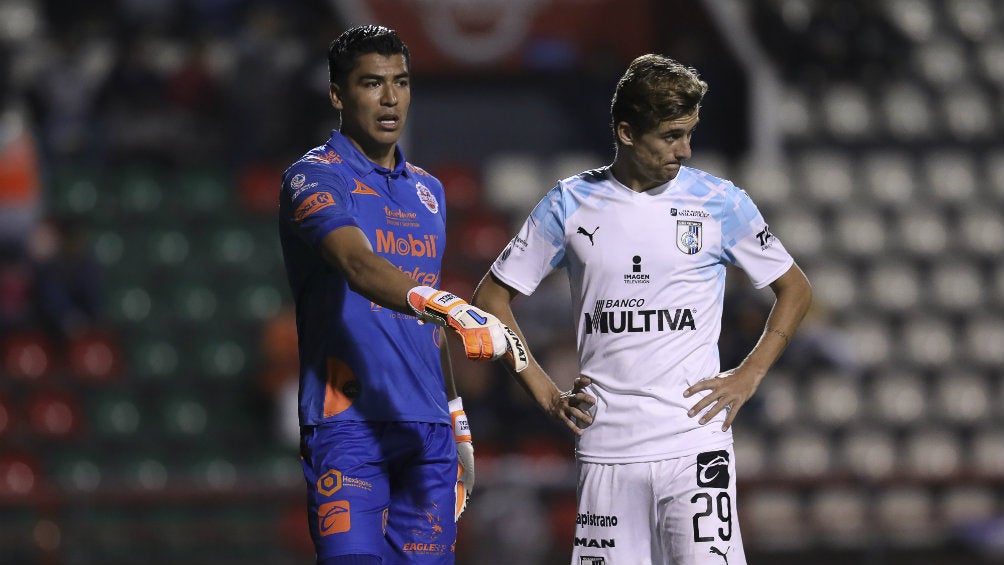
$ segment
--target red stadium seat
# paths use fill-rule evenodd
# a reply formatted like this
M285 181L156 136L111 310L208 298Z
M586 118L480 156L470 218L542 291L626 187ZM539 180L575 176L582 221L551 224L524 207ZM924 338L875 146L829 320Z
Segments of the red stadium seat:
M432 173L442 182L447 195L446 202L449 209L462 210L469 210L481 204L481 195L483 191L481 180L474 168L462 163L448 163L437 166Z
M27 419L32 434L40 438L61 439L75 436L79 433L81 425L81 417L80 406L76 399L67 394L59 392L38 392L31 397L27 405Z
M0 344L0 359L4 373L12 378L28 381L35 381L43 379L51 374L56 363L53 347L50 341L43 334L36 332L24 332L11 335Z
M20 454L7 453L0 455L0 498L31 496L40 490L41 475L40 468L37 462L29 456Z
M9 397L0 395L0 438L4 437L8 434L12 433L16 425L16 418L13 403Z
M99 382L105 382L115 379L122 371L122 353L116 338L108 332L102 331L92 331L73 338L69 345L67 355L72 376L86 381Z

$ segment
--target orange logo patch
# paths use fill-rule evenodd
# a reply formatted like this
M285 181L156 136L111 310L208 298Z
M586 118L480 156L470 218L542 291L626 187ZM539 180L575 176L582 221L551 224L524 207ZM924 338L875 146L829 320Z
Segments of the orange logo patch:
M342 500L323 504L318 507L319 529L320 536L325 536L333 534L346 532L351 529L350 512L350 504L348 500Z
M354 180L356 186L352 193L355 194L359 194L380 196L378 193L357 179Z
M340 489L343 484L343 478L341 472L332 469L328 471L317 480L317 491L322 495L329 496Z
M341 163L342 161L341 157L333 151L328 150L324 155L312 155L307 158L308 161L323 163L328 164Z
M313 194L299 205L296 210L294 216L295 221L300 222L310 215L322 209L336 204L334 199L330 193L326 192L318 192Z

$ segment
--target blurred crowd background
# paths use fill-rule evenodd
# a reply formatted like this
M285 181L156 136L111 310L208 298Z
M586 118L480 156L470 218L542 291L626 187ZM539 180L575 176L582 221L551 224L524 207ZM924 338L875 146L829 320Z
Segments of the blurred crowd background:
M338 125L327 100L326 46L351 24L380 23L399 30L413 52L414 98L404 147L409 159L441 178L447 188L449 228L442 285L467 296L535 202L560 178L612 160L608 105L616 80L632 57L655 50L695 66L709 83L692 164L746 188L815 285L817 302L794 342L736 423L741 523L751 564L1004 564L1004 126L1004 4L990 0L0 0L0 564L311 563L295 429L296 339L275 229L279 172ZM546 418L499 367L453 359L477 452L477 486L456 546L458 564L567 564L575 524L573 439ZM538 356L563 387L577 375L567 282L560 275L515 305ZM738 363L758 336L771 299L735 272L728 287L721 352L724 367Z

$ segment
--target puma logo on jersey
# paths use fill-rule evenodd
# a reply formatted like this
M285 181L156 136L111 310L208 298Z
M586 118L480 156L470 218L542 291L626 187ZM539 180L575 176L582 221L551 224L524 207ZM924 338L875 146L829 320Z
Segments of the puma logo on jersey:
M731 548L731 547L726 548L725 552L723 552L716 547L712 546L709 551L710 553L718 555L722 557L726 565L728 565L728 559L726 555Z
M599 228L598 226L591 232L587 231L586 229L580 226L577 230L577 234L585 235L589 240L592 247L594 245L594 241L593 237L596 232Z

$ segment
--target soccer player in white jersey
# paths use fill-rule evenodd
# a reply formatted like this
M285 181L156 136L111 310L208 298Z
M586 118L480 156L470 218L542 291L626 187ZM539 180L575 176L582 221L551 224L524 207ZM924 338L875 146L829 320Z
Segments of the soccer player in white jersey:
M578 509L572 565L744 565L746 561L737 518L736 477L731 423L787 345L811 302L811 286L748 195L730 182L682 165L691 155L691 142L707 85L693 69L661 55L648 54L634 60L617 84L611 107L616 152L613 164L560 181L538 204L479 284L472 303L497 316L522 336L509 304L518 294L531 295L544 277L561 268L568 273L572 295L581 375L567 394L564 411L554 409L557 386L534 359L516 378L543 408L563 419L579 436L576 444ZM770 286L776 298L761 337L740 366L721 370L718 350L727 264L742 268L756 288Z

